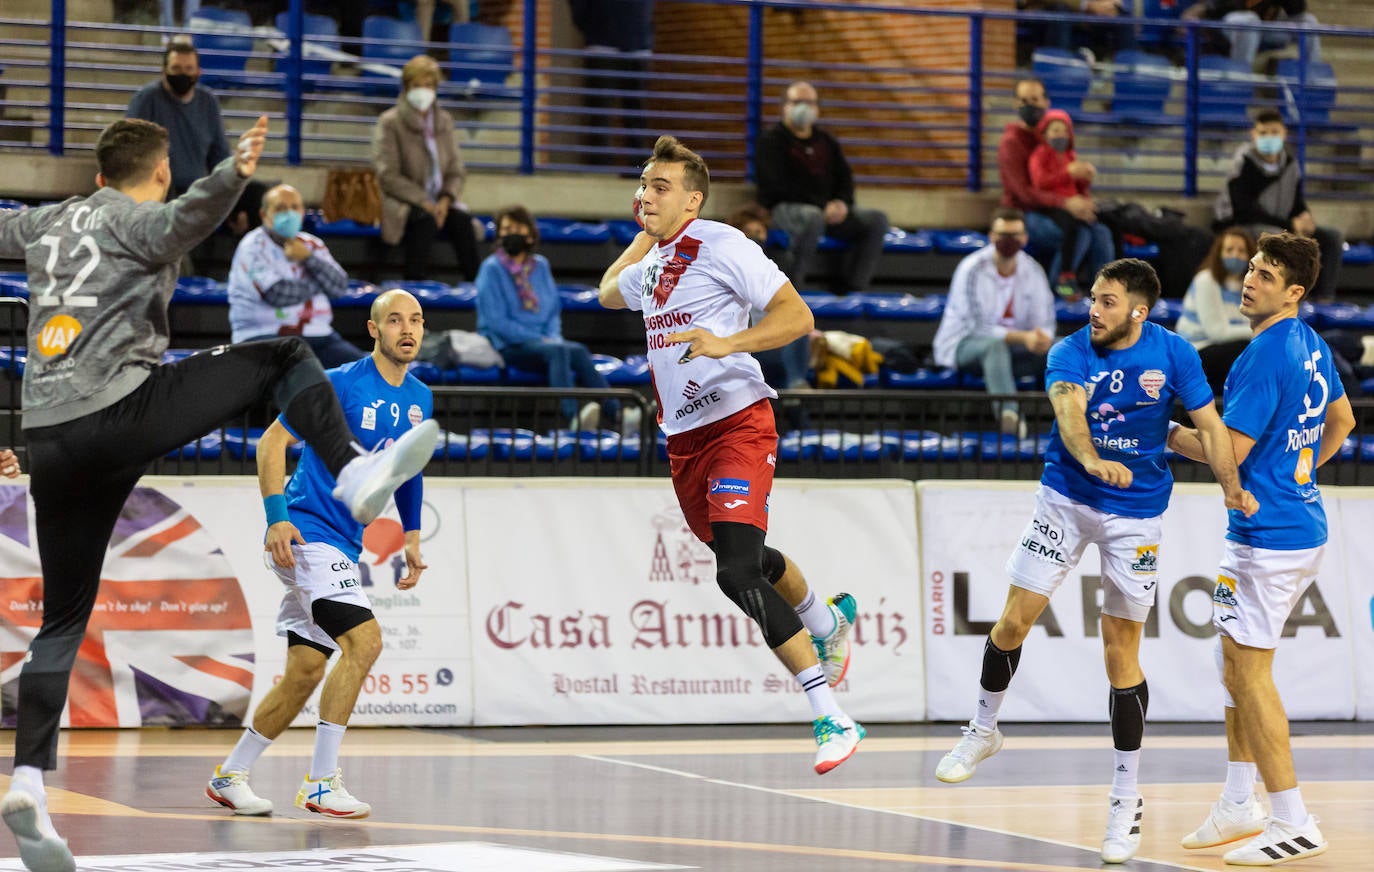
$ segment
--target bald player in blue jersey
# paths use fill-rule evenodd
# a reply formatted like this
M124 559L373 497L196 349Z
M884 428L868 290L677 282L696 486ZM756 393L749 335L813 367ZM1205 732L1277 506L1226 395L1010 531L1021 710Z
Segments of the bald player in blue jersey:
M283 493L287 449L302 438L280 417L264 434L258 445L259 483L265 503L277 503L281 513L270 517L264 545L272 568L285 587L276 630L287 639L287 661L283 677L260 702L250 726L207 784L206 797L242 815L267 815L274 809L271 801L257 796L248 783L249 768L301 711L318 684L324 678L313 758L295 799L296 807L331 818L364 818L371 808L351 795L344 786L338 763L340 743L363 682L382 649L381 631L358 579L357 563L362 550L363 527L330 495L330 477L313 447L307 444ZM383 292L372 304L368 329L375 341L371 355L327 372L357 443L369 450L390 444L432 417L433 401L430 389L406 371L420 349L425 323L419 302L405 290ZM404 531L407 572L397 583L402 590L413 588L425 567L420 554L422 479L419 473L396 489L395 501ZM337 649L341 657L325 678L326 662Z
M1224 684L1229 763L1224 791L1201 826L1182 840L1184 848L1208 848L1254 836L1223 856L1226 864L1272 865L1324 854L1328 845L1302 800L1292 759L1287 718L1272 675L1273 655L1289 614L1318 573L1327 540L1327 522L1314 471L1334 455L1356 424L1329 347L1297 314L1321 270L1319 246L1312 239L1287 232L1263 235L1243 281L1240 311L1251 323L1252 339L1232 367L1224 386L1224 421L1233 443L1242 482L1259 499L1261 510L1252 516L1230 511L1224 552L1213 597L1213 623L1218 632L1217 660ZM1199 436L1190 428L1179 428L1169 436L1171 448L1194 459L1200 455ZM1253 789L1258 772L1271 800L1272 814L1266 814Z
M1100 854L1105 862L1120 863L1132 858L1139 845L1143 803L1138 790L1138 764L1149 694L1138 656L1143 626L1156 597L1161 516L1168 504L1173 480L1163 453L1174 403L1181 402L1198 429L1229 508L1254 512L1255 499L1241 487L1229 441L1195 350L1176 334L1146 320L1161 291L1153 267L1135 258L1111 262L1100 271L1093 286L1089 324L1052 347L1048 358L1046 382L1055 415L1034 515L1006 566L1012 581L1003 613L986 642L976 712L958 745L937 765L936 778L953 784L971 778L979 762L999 751L1004 741L996 717L1019 661L1022 643L1061 583L1091 543L1100 550L1103 593L1101 632L1110 687L1109 710L1115 750L1107 827Z

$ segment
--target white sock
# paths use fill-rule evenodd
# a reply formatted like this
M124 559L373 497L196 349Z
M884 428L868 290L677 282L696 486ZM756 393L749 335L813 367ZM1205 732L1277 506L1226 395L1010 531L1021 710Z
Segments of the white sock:
M980 686L976 712L972 721L974 727L986 732L993 732L997 727L999 712L1007 691L995 692L987 691Z
M1290 825L1300 826L1308 822L1308 815L1298 787L1282 791L1269 793L1273 818Z
M850 722L848 716L840 709L828 684L821 666L819 664L806 668L795 676L806 694L815 718L829 716L845 722Z
M1109 794L1112 798L1125 799L1138 797L1138 770L1140 754L1140 749L1132 751L1123 751L1114 749L1114 768L1112 785Z
M825 638L835 630L837 621L828 604L815 596L814 591L808 590L807 594L802 603L794 608L810 635L817 638Z
M321 721L317 725L314 748L310 772L310 780L320 780L331 776L338 767L339 750L347 726Z
M1253 793L1257 775L1257 765L1252 762L1242 762L1228 761L1227 775L1222 797L1235 804L1242 804L1248 801Z
M28 794L36 800L36 825L41 833L59 839L47 809L45 788L43 782L42 768L29 766L15 766L10 785L11 790Z
M235 746L220 768L222 773L248 773L252 766L271 744L273 740L267 738L249 726L244 732Z

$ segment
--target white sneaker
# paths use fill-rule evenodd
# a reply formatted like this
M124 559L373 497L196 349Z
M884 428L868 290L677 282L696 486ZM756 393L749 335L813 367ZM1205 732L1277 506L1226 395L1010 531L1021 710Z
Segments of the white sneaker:
M601 405L594 401L584 404L577 414L569 423L569 429L575 432L590 431L595 431L599 429L601 413Z
M1101 849L1101 859L1106 863L1123 863L1131 859L1138 849L1141 841L1141 823L1143 815L1143 798L1137 797L1133 803L1130 799L1111 798L1107 825Z
M835 627L830 634L822 638L811 636L819 662L827 679L828 686L833 687L843 680L849 667L852 647L848 637L857 614L857 606L854 597L847 593L841 593L827 601L827 605L835 620Z
M1247 843L1224 854L1223 861L1228 864L1250 866L1270 866L1319 855L1327 851L1328 845L1317 826L1317 817L1309 815L1307 822L1301 826L1295 826L1270 818L1261 834Z
M46 800L25 791L12 788L0 803L0 816L17 839L21 859L25 867L33 872L75 872L76 867L73 856L65 840L61 838L49 827L42 826L40 822L45 816L41 814Z
M312 780L307 776L294 799L296 807L330 817L343 818L366 818L370 813L370 805L360 801L351 795L343 785L341 770L337 769L326 778Z
M621 435L627 439L637 438L641 431L643 414L641 408L626 405L622 407L621 420Z
M270 815L273 810L273 802L257 796L249 785L247 772L235 772L225 773L221 771L221 766L217 765L215 771L206 788L206 796L211 800L230 809L237 815L253 816L260 815Z
M858 744L867 734L863 726L847 718L825 716L813 720L813 729L818 747L814 765L815 771L819 774L824 774L835 768L852 756Z
M428 419L413 427L385 449L357 457L350 461L339 474L333 496L348 507L353 519L364 525L371 523L382 511L396 488L419 473L432 457L438 439L439 429L435 420Z
M976 727L971 722L968 726L962 727L963 737L951 752L945 755L937 766L936 773L937 780L948 783L959 783L968 779L973 775L979 762L997 753L1003 747L1003 736L999 729L988 732Z
M1252 793L1245 803L1234 803L1221 796L1211 808L1207 819L1197 830L1181 839L1181 846L1186 849L1196 849L1212 847L1255 836L1263 832L1268 817L1258 797Z

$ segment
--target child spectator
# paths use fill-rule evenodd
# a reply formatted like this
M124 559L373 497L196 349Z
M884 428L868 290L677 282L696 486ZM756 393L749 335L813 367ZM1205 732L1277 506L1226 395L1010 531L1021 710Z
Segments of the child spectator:
M1096 171L1092 164L1078 160L1074 150L1072 121L1066 112L1052 109L1045 112L1037 127L1042 142L1032 151L1028 163L1032 184L1038 189L1067 198L1087 194ZM1079 233L1086 232L1086 225L1063 208L1039 210L1056 224L1062 232L1061 271L1055 282L1055 291L1062 296L1076 299L1080 294L1075 272L1072 267Z

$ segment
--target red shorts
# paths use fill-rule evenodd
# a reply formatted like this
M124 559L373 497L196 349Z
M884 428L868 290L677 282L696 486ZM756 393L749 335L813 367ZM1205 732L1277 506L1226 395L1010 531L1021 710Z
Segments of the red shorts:
M690 529L701 541L709 543L714 539L709 525L713 522L735 522L749 524L766 531L770 496L775 469L777 435L774 415L769 401L764 399L722 420L668 438L667 445L673 484L680 505Z

